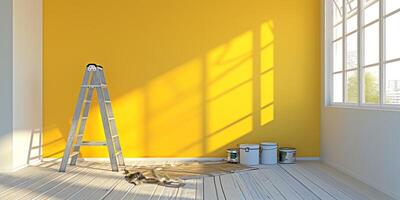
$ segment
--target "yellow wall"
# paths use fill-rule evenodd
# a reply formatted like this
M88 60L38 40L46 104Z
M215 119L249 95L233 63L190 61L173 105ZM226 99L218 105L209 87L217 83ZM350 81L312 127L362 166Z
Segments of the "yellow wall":
M206 157L225 156L224 150L240 143L259 143L265 141L277 141L280 145L298 147L298 156L319 156L320 102L320 0L192 0L120 0L116 1L102 0L44 0L44 156L49 157L59 157L62 153L70 125L85 65L92 62L102 64L105 69L125 157ZM93 106L90 115L86 139L103 139L98 107ZM82 157L106 157L107 153L104 147L82 147Z

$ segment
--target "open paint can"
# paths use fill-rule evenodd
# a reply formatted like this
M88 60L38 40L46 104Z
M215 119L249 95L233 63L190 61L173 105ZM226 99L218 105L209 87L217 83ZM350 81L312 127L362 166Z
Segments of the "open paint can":
M283 148L279 148L279 163L284 164L292 164L296 163L296 150L295 148L287 147L281 147Z
M227 151L227 162L232 163L238 163L239 161L239 149L235 148L233 148L225 150Z

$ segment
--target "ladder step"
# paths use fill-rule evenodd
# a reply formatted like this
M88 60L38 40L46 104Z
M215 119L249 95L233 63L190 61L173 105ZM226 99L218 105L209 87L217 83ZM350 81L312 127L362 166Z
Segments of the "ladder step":
M111 103L111 101L109 100L105 100L105 103Z
M42 146L34 146L30 148L32 149L30 150L37 149L38 149Z
M93 101L89 100L84 100L84 103L91 103Z
M122 153L122 151L119 151L114 154L117 155L118 155Z
M116 138L120 136L117 135L113 135L112 138Z
M78 153L80 152L72 152L70 155L70 157L72 157L80 154Z
M82 88L97 88L102 87L100 88L105 88L108 86L104 84L100 84L102 85L81 85Z
M29 160L31 160L40 159L41 157L39 154L38 156L30 157Z
M110 120L114 120L116 119L112 117L107 119L109 120L112 121Z
M88 119L88 117L81 117L81 119Z
M76 146L106 146L107 144L106 142L100 141L81 141L83 142L79 145L79 144L74 145Z

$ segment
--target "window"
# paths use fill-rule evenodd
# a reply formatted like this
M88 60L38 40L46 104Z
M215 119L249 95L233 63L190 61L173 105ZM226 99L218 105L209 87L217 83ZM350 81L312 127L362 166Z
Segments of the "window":
M327 84L327 88L329 91L329 101L331 105L365 106L386 107L400 107L400 0L326 0L326 21L325 34L326 38Z

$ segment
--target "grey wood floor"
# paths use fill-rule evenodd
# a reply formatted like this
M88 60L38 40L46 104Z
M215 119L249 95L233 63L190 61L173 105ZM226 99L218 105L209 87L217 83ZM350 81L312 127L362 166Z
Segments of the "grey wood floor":
M376 190L317 161L303 161L296 164L267 166L260 165L258 170L190 180L185 180L186 185L181 188L173 188L150 184L144 184L136 186L125 181L121 173L110 172L108 163L94 162L79 162L78 166L68 167L66 173L58 173L59 162L44 162L35 166L31 166L13 173L0 174L0 199L95 199L120 199L153 200L181 199L186 200L243 200L262 200L266 199L283 200L295 200L299 199L308 200L320 199L327 200L361 200L376 199L383 200L391 198ZM135 161L127 164L135 165L161 164L160 161Z

